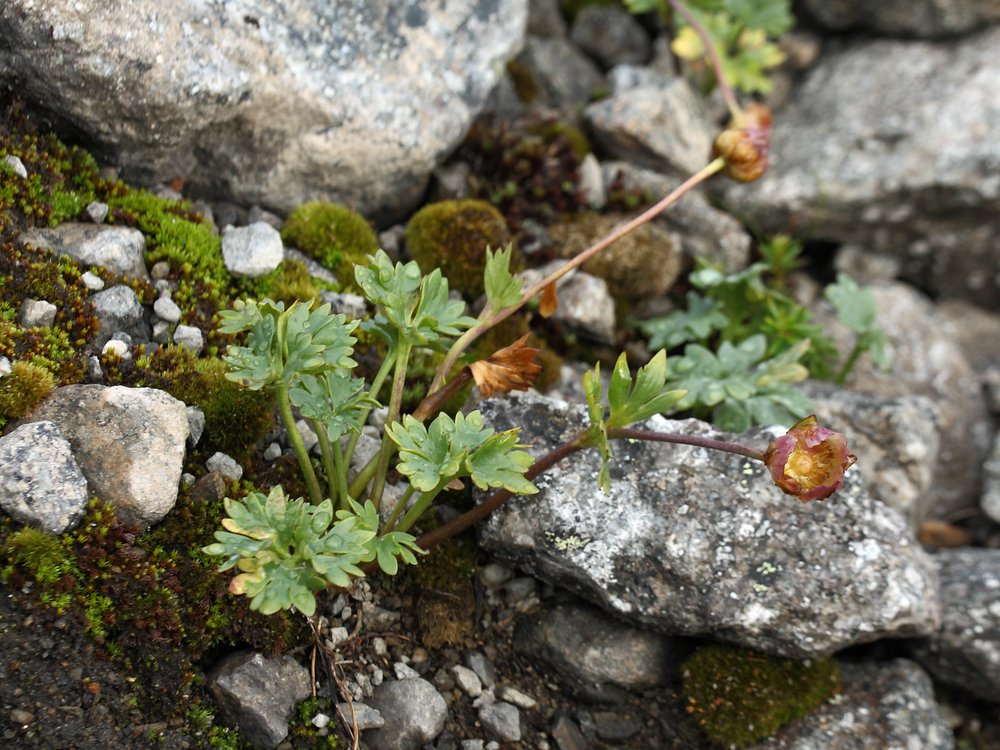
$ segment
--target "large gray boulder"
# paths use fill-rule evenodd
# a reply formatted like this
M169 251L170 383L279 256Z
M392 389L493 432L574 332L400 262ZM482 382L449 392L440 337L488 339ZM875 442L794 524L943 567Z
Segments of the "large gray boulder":
M538 479L539 495L513 499L493 513L481 529L483 543L530 572L576 592L624 617L672 634L704 635L798 658L830 653L852 644L935 630L940 620L937 577L931 560L913 541L907 522L895 511L870 497L856 471L848 472L848 485L828 500L804 505L777 490L763 466L738 456L686 446L620 440L614 444L613 493L607 497L597 488L598 459L592 450L574 454ZM499 430L522 426L521 437L537 456L574 437L585 421L586 409L530 393L486 401L480 406L487 423ZM696 420L673 421L657 416L645 423L647 429L718 436L709 426ZM740 441L763 449L770 437L760 431L739 437Z
M68 443L92 493L114 506L119 518L129 524L147 527L163 518L173 507L176 502L189 428L185 404L163 391L150 388L106 387L99 385L72 385L58 388L32 412L25 422L49 422L55 424Z
M1000 308L1000 277L994 272L1000 263L1000 99L995 95L1000 86L1000 29L995 28L957 42L940 44L881 40L857 43L822 59L794 95L792 105L775 115L771 166L766 175L754 184L726 188L725 201L762 232L779 232L796 225L812 239L857 243L867 250L897 257L902 277L939 296L964 298L986 308Z
M11 1L0 5L0 82L17 82L18 95L82 133L105 158L124 167L123 177L148 182L183 176L192 194L287 211L306 200L324 197L351 205L372 218L397 217L417 201L436 162L454 148L523 40L527 0L342 0L338 2L235 0L221 4L186 0L165 4L154 0L112 3L95 0Z
M1000 5L994 0L885 0L875 3L864 0L803 0L803 5L817 20L830 29L840 31L859 28L891 36L910 36L924 38L944 37L981 29L986 24L1000 20Z

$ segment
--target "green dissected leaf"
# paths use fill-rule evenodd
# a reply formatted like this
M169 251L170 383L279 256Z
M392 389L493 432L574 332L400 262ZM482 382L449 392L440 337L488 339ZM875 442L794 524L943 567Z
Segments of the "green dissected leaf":
M230 369L225 376L229 380L240 383L251 390L259 390L276 382L280 376L281 370L280 360L275 351L277 320L269 315L256 317L251 324L247 338L247 346L229 345L224 360Z
M496 432L491 428L485 426L481 413L477 410L466 414L461 413L456 414L453 425L450 429L450 440L455 450L468 453L477 449Z
M227 531L215 532L216 542L202 549L206 554L226 557L219 570L236 567L242 572L232 580L230 591L251 597L251 608L269 614L293 606L309 616L316 610L313 593L330 585L349 585L351 577L364 575L357 565L368 552L367 545L375 535L375 531L361 527L355 517L344 519L330 528L334 516L332 503L328 500L314 506L301 499L287 500L280 486L272 489L267 497L260 493L251 493L242 501L225 500L227 516L222 522Z
M751 29L759 29L774 37L778 37L792 29L794 22L794 18L790 10L790 0L723 0L719 5L735 19L744 26ZM696 0L691 4L702 5L700 1Z
M606 408L602 398L603 390L600 379L600 367L598 362L594 370L588 370L583 377L583 387L587 402L589 422L588 435L591 444L598 450L601 460L601 465L598 476L598 482L599 486L605 494L610 494L611 488L609 465L612 454L607 433L607 425L604 418Z
M449 299L447 282L438 268L424 278L415 262L393 264L384 251L379 250L371 259L372 268L360 266L355 268L356 280L368 298L378 307L373 327L392 342L399 335L414 345L434 344L443 336L455 336L476 323L474 318L464 315L464 302Z
M330 315L330 304L324 304L311 311L308 304L296 302L279 319L279 327L284 329L285 359L282 376L289 383L296 375L314 372L326 368L353 368L357 364L351 357L356 339L350 334L358 326L358 321L347 322L344 314Z
M695 292L687 292L687 309L673 312L667 316L640 322L638 327L649 339L649 348L655 350L672 348L683 343L692 342L704 343L713 333L724 329L729 321L719 302L703 297Z
M454 337L460 335L462 331L476 324L477 320L465 314L465 302L450 299L448 283L439 269L435 269L424 278L421 285L420 301L404 332L413 344L426 344L435 342L442 336Z
M386 426L386 432L398 446L400 458L399 471L409 478L412 485L422 492L431 492L446 484L457 476L461 468L464 451L453 449L451 438L454 431L454 421L446 414L440 413L428 428L410 415L404 416L402 423L396 422Z
M414 565L418 562L416 555L427 553L417 545L415 537L405 532L392 531L380 537L375 538L368 544L368 555L365 561L375 560L383 572L390 575L395 575L398 570L398 560L402 560L405 564Z
M517 428L487 438L478 449L469 454L465 462L465 467L471 480L482 490L502 487L516 494L533 494L539 491L524 475L535 459L528 453L517 449Z
M302 415L323 425L330 440L335 441L350 432L360 432L364 418L369 408L379 404L364 388L364 381L352 377L342 370L326 371L319 376L303 375L296 380L297 384L289 389L289 401L300 410Z
M219 331L225 334L235 334L252 328L254 324L264 317L275 319L284 311L284 303L266 299L259 302L251 300L238 300L233 303L233 309L221 311Z
M315 613L316 603L313 592L325 588L326 582L309 568L291 565L288 560L266 564L257 574L237 576L234 590L251 597L250 608L265 614L272 614L282 609L287 609L294 606L304 614L310 616Z
M607 426L613 428L620 428L645 419L673 408L685 394L682 390L665 390L667 372L665 351L661 350L643 367L637 372L634 386L625 355L620 356L613 371L608 393L608 400L610 411Z
M873 328L876 323L876 306L874 298L870 291L862 288L849 276L843 273L838 273L836 283L827 286L823 295L833 304L842 323L856 333L863 333Z
M504 249L493 252L487 248L484 275L484 282L487 301L493 311L499 311L515 306L521 299L523 287L523 281L510 272L510 266L513 250L512 245L508 244Z

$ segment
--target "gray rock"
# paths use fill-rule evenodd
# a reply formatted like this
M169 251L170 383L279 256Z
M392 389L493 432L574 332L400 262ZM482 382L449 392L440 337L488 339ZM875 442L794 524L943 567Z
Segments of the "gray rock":
M93 223L98 224L102 224L108 216L109 210L108 204L97 201L92 201L86 208L86 213Z
M1000 313L987 311L962 300L950 299L941 301L935 304L935 309L950 325L949 332L972 368L981 377L992 368L1000 367Z
M363 703L355 701L351 703L337 703L337 712L343 722L350 727L356 726L361 731L380 728L385 725L385 720L379 711Z
M584 112L586 122L593 131L596 142L614 158L631 162L639 166L684 179L705 166L710 159L713 134L701 103L683 77L664 75L646 68L623 65L613 69L609 75L614 92L611 96L589 105Z
M193 446L197 445L202 435L206 421L206 417L203 411L196 406L188 405L186 407L189 429L188 443Z
M81 279L88 290L94 291L98 291L104 288L105 284L101 278L95 274L89 271L87 271L81 275Z
M537 93L533 99L527 103L534 107L546 106L559 110L572 118L597 94L608 89L607 81L597 66L565 37L528 37L517 60L530 74Z
M888 398L916 395L927 396L937 409L940 445L933 471L932 485L924 502L929 517L941 519L956 511L978 505L980 498L982 464L990 445L992 426L979 381L964 357L957 343L957 335L924 296L903 284L869 286L875 299L878 325L887 336L893 359L892 368L887 372L880 370L866 357L860 358L844 384L852 390ZM844 356L854 342L854 336L837 323L831 308L825 303L816 309L816 318L836 339Z
M497 692L500 699L521 708L529 710L537 706L538 702L535 699L518 689L508 685L503 685L498 688Z
M99 323L99 328L95 340L96 346L103 346L116 332L123 331L140 341L149 341L151 334L151 329L147 320L146 312L133 289L124 285L117 285L93 294L90 299L94 307L94 311Z
M287 735L289 722L295 705L311 696L311 679L309 671L288 655L270 658L256 652L238 652L225 658L213 668L208 678L208 687L217 704L229 721L238 726L240 735L260 750L273 750Z
M840 31L859 28L885 35L927 38L946 37L978 30L989 24L1000 20L1000 5L989 0L887 0L874 4L860 0L806 0L803 4L810 14L831 30Z
M131 359L131 353L129 349L129 345L120 339L110 339L102 348L102 355L111 353L123 359Z
M227 227L222 236L222 254L227 269L233 276L255 278L274 271L284 258L282 240L279 232L272 226L264 222L258 222L248 226L236 228Z
M44 300L24 299L19 309L19 321L20 325L26 328L45 327L50 327L53 325L58 308L50 302Z
M473 650L465 653L464 658L465 665L477 674L486 690L492 690L496 685L496 676L495 669L491 661L480 651Z
M870 497L856 472L848 472L846 487L827 501L803 504L779 492L762 465L737 456L689 446L616 441L611 497L604 496L597 486L598 460L591 452L574 454L538 479L540 494L511 500L491 515L482 528L482 542L530 573L577 592L628 619L674 634L709 635L756 649L800 657L828 654L844 647L885 637L926 634L940 623L936 573L927 555L912 542L908 525L899 514ZM585 408L552 401L530 392L481 403L485 422L497 429L521 427L537 456L574 437L585 422ZM706 436L719 435L699 420L671 421L657 416L642 424L646 429ZM758 431L739 436L739 442L763 449L774 434Z
M392 717L383 728L368 730L364 738L372 750L415 750L425 743L433 741L443 729L448 712L446 702L430 682L418 677L409 679L384 682L376 688L369 703L384 717Z
M478 714L479 720L485 729L503 741L512 742L519 742L522 736L520 712L516 706L505 702L495 702L480 707Z
M331 305L331 313L336 314L342 313L346 315L350 318L355 318L362 319L368 315L367 303L365 298L360 295L349 293L336 293L324 290L320 293L320 297L323 302Z
M996 523L1000 523L1000 432L994 438L993 447L983 467L983 491L981 501L981 507L984 513Z
M0 356L0 378L10 374L12 371L12 366L10 360L7 356Z
M211 471L217 472L228 480L233 481L237 481L243 476L243 468L233 458L222 452L216 452L211 457L206 460L206 467Z
M455 684L465 693L472 698L478 698L483 692L482 683L477 674L471 669L460 664L456 664L451 667L451 672L453 676Z
M915 644L914 654L936 679L964 690L980 699L996 703L1000 701L1000 549L957 549L940 551L934 557L940 574L943 617L940 630Z
M625 690L641 691L662 685L670 675L670 664L680 659L683 647L663 635L626 625L599 610L579 602L564 602L548 607L529 617L519 619L516 626L514 644L516 649L533 662L545 664L547 672L553 675L566 690L579 697L597 702L619 702L626 698Z
M19 79L18 94L74 126L101 147L109 162L123 165L122 177L150 184L184 174L189 192L285 212L308 200L323 198L350 205L374 220L401 215L418 200L434 164L457 145L508 61L523 41L527 0L449 0L445 2L370 0L336 2L239 0L211 5L188 1L166 5L156 0L111 4L97 0L55 0L40 6L32 0L12 0L0 20L0 81Z
M294 260L303 264L311 277L314 277L331 284L339 284L337 277L328 269L317 261L306 255L297 249L292 247L285 247L283 251L285 260Z
M37 228L26 230L19 235L18 242L21 246L29 244L36 248L49 250L57 256L67 255L84 265L99 265L129 278L149 280L143 257L145 250L145 238L141 231L129 227L67 222L52 228ZM4 24L0 19L0 28Z
M854 750L874 750L918 748L922 750L951 750L954 746L953 735L935 703L933 686L927 674L915 663L901 658L883 663L841 664L843 687L841 694L784 728L775 736L753 746L754 750L828 750L832 748L850 748Z
M600 164L593 153L587 153L581 163L579 169L579 184L578 189L586 205L595 210L599 210L607 204L607 197L603 179L603 175Z
M71 446L54 423L46 420L22 425L0 438L0 509L19 522L33 526L53 534L61 534L75 527L85 514L88 499L87 482L72 454Z
M50 421L55 423L70 445L91 492L115 507L118 517L126 523L147 527L163 518L175 505L189 427L185 404L165 392L150 388L108 387L97 385L72 385L58 388L32 412L27 422Z
M200 328L181 324L176 327L174 331L173 338L175 344L183 347L197 354L201 352L204 347L204 337Z
M736 272L748 267L751 242L751 236L736 219L712 206L701 192L693 190L659 216L656 223L681 236L681 248L689 259L703 258L721 266L728 273ZM637 190L645 193L654 201L661 199L678 187L682 180L637 167L622 161L609 161L601 164L607 191L616 181L624 190Z
M651 46L649 36L633 15L622 7L589 5L582 8L573 21L570 32L570 39L581 49L596 60L606 69L622 64L642 65L648 61L651 55Z
M1000 198L999 148L996 134L1000 131L1000 101L994 94L1000 86L1000 29L995 28L951 44L886 41L860 42L822 59L795 94L793 104L775 120L771 166L765 177L749 186L730 185L724 200L763 232L783 232L792 224L808 228L810 239L857 243L870 252L892 255L900 260L903 277L936 296L961 298L990 309L1000 308L1000 249L997 205Z
M559 750L589 750L590 745L586 738L571 718L564 714L560 714L552 724L551 734Z
M27 179L28 175L27 171L21 159L17 156L10 154L3 157L0 161L14 172L14 174L23 179Z
M552 37L565 36L568 30L567 25L562 13L559 0L530 0L528 4L529 10L527 25L527 33L532 36L543 37Z
M938 423L938 410L928 397L905 395L889 398L860 393L826 384L811 382L803 390L813 400L814 410L822 424L830 426L845 435L852 452L858 457L857 468L870 495L897 511L910 522L911 527L915 532L928 514L928 500L941 443L941 435Z
M576 330L582 335L602 343L613 343L615 339L615 314L614 303L605 280L575 269L556 281L558 306L552 318ZM540 268L524 270L521 274L527 288L567 263L567 261L555 260Z
M177 304L172 300L170 296L165 294L159 297L153 304L153 310L160 319L169 323L176 323L180 320L181 314L181 310Z

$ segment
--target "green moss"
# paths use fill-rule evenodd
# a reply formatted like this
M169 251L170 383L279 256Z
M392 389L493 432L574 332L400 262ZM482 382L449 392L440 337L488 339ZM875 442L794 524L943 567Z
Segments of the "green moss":
M246 296L258 299L267 298L284 302L288 305L298 300L305 301L315 298L319 295L320 288L311 276L303 263L296 260L285 260L273 271L257 279L244 280L242 289Z
M475 562L478 548L473 537L463 536L433 547L409 573L421 589L417 602L416 612L423 645L429 649L437 649L447 644L459 645L474 632L476 601L473 579L476 569Z
M506 70L512 81L515 93L520 101L525 104L530 104L538 98L539 92L539 86L533 74L528 66L515 59L508 62L506 66Z
M726 746L743 747L772 735L785 725L808 714L839 691L840 671L832 658L802 661L763 654L731 646L715 645L701 648L686 663L684 671L684 695L689 710L709 739Z
M358 291L354 279L354 264L365 264L367 257L378 249L378 239L373 229L361 215L345 206L326 202L310 202L299 206L288 216L282 231L282 238L286 245L295 247L333 272L345 290Z
M11 373L0 379L0 414L11 419L17 419L26 415L50 394L55 385L55 378L49 371L29 362L17 361L12 364Z
M159 197L144 190L131 189L122 194L109 196L108 203L110 208L109 221L139 228L146 238L147 247L145 259L148 266L165 259L179 275L210 281L225 289L231 280L223 260L220 239L196 212L191 211L188 203Z
M335 730L337 726L336 715L336 703L327 697L307 699L299 704L289 724L288 740L298 750L340 750L348 746L341 737L328 730ZM332 718L327 730L323 731L317 729L311 722L312 718L321 713Z
M427 205L414 214L406 226L406 237L408 252L426 274L439 267L452 287L472 301L483 293L483 273L487 249L500 249L510 242L511 235L503 216L492 205L480 200L448 200ZM520 262L519 256L514 256L513 271Z
M581 160L589 149L586 139L578 129L554 119L531 116L512 121L506 121L488 116L478 119L473 125L458 155L471 166L470 197L487 200L499 209L516 235L520 236L527 221L549 225L564 215L584 210L585 202L579 189Z

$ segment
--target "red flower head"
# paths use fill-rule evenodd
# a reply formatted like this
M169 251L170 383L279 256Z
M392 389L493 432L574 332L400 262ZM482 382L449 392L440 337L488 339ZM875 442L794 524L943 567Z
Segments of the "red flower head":
M850 453L844 436L832 430L819 426L815 414L805 418L789 429L787 433L771 442L765 452L764 461L771 473L774 481L780 489L804 502L826 498L842 487L846 470L856 462L856 457Z

